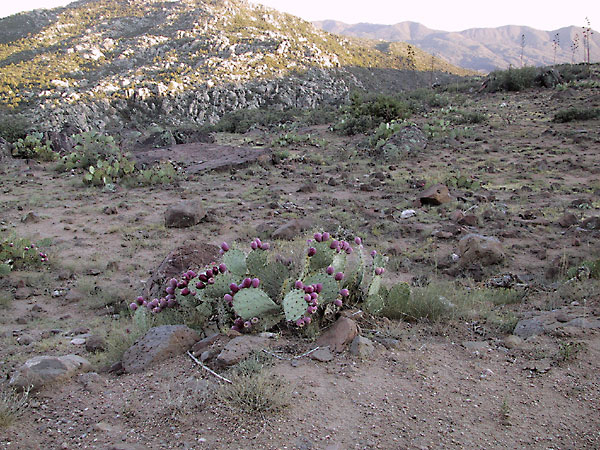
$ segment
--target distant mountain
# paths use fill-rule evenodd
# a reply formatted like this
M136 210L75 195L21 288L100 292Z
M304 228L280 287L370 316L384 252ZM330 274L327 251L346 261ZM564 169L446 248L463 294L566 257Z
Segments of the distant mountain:
M375 70L389 76L388 71L409 70L429 70L431 56L404 43L380 43L330 34L299 18L241 0L80 0L66 7L18 14L0 20L0 108L9 111L29 111L31 120L46 129L59 129L66 124L82 129L120 128L124 123L147 124L166 121L172 124L200 124L217 121L224 113L237 109L266 106L287 107L312 107L324 102L343 102L351 89L365 87L365 83L377 84L372 75ZM463 75L468 72L436 58L434 70Z
M550 31L543 31L528 27L511 25L494 28L473 28L458 32L449 32L430 29L418 23L412 22L403 22L393 25L382 25L362 23L352 25L332 20L327 20L313 23L324 30L341 35L395 42L406 42L438 56L458 66L483 72L487 72L497 69L506 69L511 65L515 67L521 67L522 36L524 35L523 64L536 66L553 65L555 61L553 41L558 33L559 45L556 52L556 63L581 62L583 58L582 27L572 26ZM600 33L593 31L590 42L590 53L592 62L600 60ZM573 42L577 35L579 40L578 48L574 54L572 50Z

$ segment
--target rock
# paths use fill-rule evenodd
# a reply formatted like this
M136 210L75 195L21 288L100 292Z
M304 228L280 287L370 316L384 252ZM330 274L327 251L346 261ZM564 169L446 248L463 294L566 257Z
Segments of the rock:
M316 343L320 347L329 347L331 351L338 353L342 352L346 347L358 334L358 326L353 320L345 317L340 317L333 325L320 336Z
M206 210L200 206L199 201L188 201L186 202L181 202L168 208L165 213L165 226L168 228L185 228L193 226L199 223L206 215Z
M460 265L466 266L475 263L485 266L497 264L503 261L505 257L504 250L501 243L497 238L484 236L477 234L469 234L460 239L459 244Z
M312 227L312 221L305 219L294 219L279 227L273 232L271 237L274 239L278 239L291 240L298 236L301 233L307 230Z
M90 335L86 340L86 351L93 353L104 351L106 350L106 343L103 337L96 335Z
M103 213L107 215L114 215L118 214L118 211L116 207L112 206L105 206L103 209Z
M31 386L36 390L44 386L70 378L76 374L89 371L91 367L90 363L85 359L77 355L70 354L63 356L37 356L28 360L14 372L10 380L9 384L20 390L25 389Z
M85 296L82 292L75 288L69 290L69 292L65 295L64 300L68 303L72 303L79 302L83 300Z
M506 336L503 341L505 347L509 349L519 349L523 348L524 344L524 342L522 338L513 334L513 335Z
M589 230L600 230L600 217L596 216L594 216L586 219L582 222L582 228Z
M463 216L460 220L459 218L458 222L459 224L468 226L475 227L479 225L479 221L478 217L472 214L471 214Z
M28 287L19 287L16 291L13 297L17 300L21 300L26 299L32 296L33 294L33 289Z
M582 328L589 329L600 329L600 318L586 318L580 317L569 321L566 325L570 327Z
M95 393L102 392L106 388L107 384L106 380L99 375L98 373L94 372L89 372L77 375L76 381L82 385L84 389L90 392Z
M166 325L152 328L140 339L124 353L122 360L123 370L128 373L135 373L143 371L151 365L188 351L199 338L196 332L183 325Z
M305 184L304 184L298 188L297 192L304 193L315 193L317 190L316 185L313 183L307 183Z
M227 342L231 339L230 338L219 333L216 333L203 339L195 343L192 347L191 351L195 356L201 354L209 348L214 346L216 344L221 343L222 347Z
M375 346L371 340L365 337L359 336L355 337L350 346L349 350L352 355L360 357L362 359L366 359L372 356L375 350Z
M233 338L224 348L217 357L217 363L223 366L230 366L236 364L250 355L253 352L268 347L270 343L270 339L257 336L249 335L244 335Z
M571 227L579 222L576 216L572 213L565 213L557 222L560 227L565 228Z
M464 348L471 352L477 352L481 354L483 354L487 352L490 348L489 344L485 341L464 341L462 344Z
M530 337L542 334L544 331L544 327L542 321L537 317L528 319L524 319L518 322L513 332L513 334L521 338L526 339Z
M397 159L406 156L416 156L422 153L426 148L428 144L428 139L421 129L415 125L404 127L392 135L387 141L386 146L383 147L384 152L383 156L393 159ZM394 150L392 146L397 147Z
M29 345L34 342L35 342L35 340L33 336L29 334L23 334L17 338L17 342L21 345Z
M75 338L70 341L70 344L78 346L85 345L86 343L86 339L84 338Z
M339 183L336 178L332 177L331 176L328 180L327 184L330 186L338 186L339 184Z
M155 270L153 270L152 275L146 284L144 295L147 299L159 298L165 295L164 289L167 287L168 280L173 277L178 277L185 271L204 267L214 261L219 260L219 247L213 244L202 243L198 244L188 244L171 251Z
M7 159L11 159L12 157L11 151L10 149L10 145L7 141L0 137L0 161Z
M381 344L388 350L396 350L401 348L401 341L398 339L390 338L374 337L375 341Z
M419 199L422 205L431 205L435 206L451 202L452 198L447 187L441 183L436 185L432 186L421 193Z
M21 222L26 223L38 223L40 220L40 218L35 212L31 211L21 218Z
M416 211L413 209L409 209L401 212L401 219L407 219L416 215Z
M323 347L311 353L309 356L312 359L321 362L329 362L333 360L333 355L329 347Z

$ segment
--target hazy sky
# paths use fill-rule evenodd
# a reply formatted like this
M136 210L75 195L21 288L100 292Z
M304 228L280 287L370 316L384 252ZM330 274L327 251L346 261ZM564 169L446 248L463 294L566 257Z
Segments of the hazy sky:
M589 17L593 28L598 29L600 22L600 0L581 0L570 2L554 0L502 0L495 2L487 2L479 0L432 0L428 1L368 0L254 0L255 3L260 3L301 17L308 20L318 20L331 19L351 23L365 22L385 24L392 24L408 20L418 22L430 28L448 31L458 31L474 27L493 27L505 25L525 25L544 30L551 30L571 25L583 26L585 17ZM71 0L0 0L0 17L38 8L50 8L68 4Z

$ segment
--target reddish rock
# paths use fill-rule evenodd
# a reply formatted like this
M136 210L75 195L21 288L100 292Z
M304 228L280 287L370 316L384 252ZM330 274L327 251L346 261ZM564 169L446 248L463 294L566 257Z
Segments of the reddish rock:
M348 344L352 342L354 338L358 335L358 326L353 320L345 317L340 317L334 324L334 325L324 332L317 341L316 344L320 347L329 347L331 351L339 353L345 350Z
M431 205L435 206L451 202L452 198L447 187L441 183L436 185L432 186L421 193L419 199L422 205Z
M572 213L565 213L557 222L560 227L564 228L568 228L578 223L579 221L576 216Z
M250 355L254 351L269 347L270 343L268 338L251 335L242 335L231 340L219 354L217 357L217 363L223 366L230 366L236 364Z
M206 215L205 209L201 207L200 203L197 201L188 201L179 203L168 208L165 213L165 226L168 228L184 228L193 226L199 223Z
M307 230L312 227L312 221L305 219L294 219L283 225L273 232L272 237L274 239L279 239L292 240L301 233Z
M461 257L460 262L463 267L472 264L476 263L482 266L487 266L499 263L503 261L505 257L505 253L502 245L498 239L493 237L489 237L477 234L468 234L459 241L459 253Z

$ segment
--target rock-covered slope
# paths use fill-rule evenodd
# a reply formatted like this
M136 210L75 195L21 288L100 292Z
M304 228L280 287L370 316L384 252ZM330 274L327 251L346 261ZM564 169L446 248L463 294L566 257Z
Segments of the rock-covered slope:
M150 0L81 0L64 8L20 14L0 20L0 103L3 108L37 110L34 118L42 129L59 129L67 123L80 129L121 127L124 122L169 122L173 124L215 122L224 112L240 108L254 108L271 104L283 107L311 107L323 102L340 102L352 87L361 86L361 80L348 68L399 69L424 69L428 57L418 50L411 58L404 43L378 49L375 43L361 42L327 33L296 17L240 0L190 0L172 1ZM442 61L436 61L435 69L460 74L466 72Z
M458 32L449 32L430 29L421 24L407 21L392 25L371 24L367 23L351 24L330 20L313 23L324 30L341 35L397 42L406 42L417 46L428 52L438 55L453 64L473 70L487 72L497 69L505 69L511 66L521 67L521 53L523 49L523 61L524 65L542 66L557 63L581 62L584 58L583 49L582 27L571 26L551 31L538 30L530 27L509 25L495 28L473 28ZM600 33L594 32L590 39L590 52L592 61L600 59ZM558 33L558 45L555 56L553 41Z

